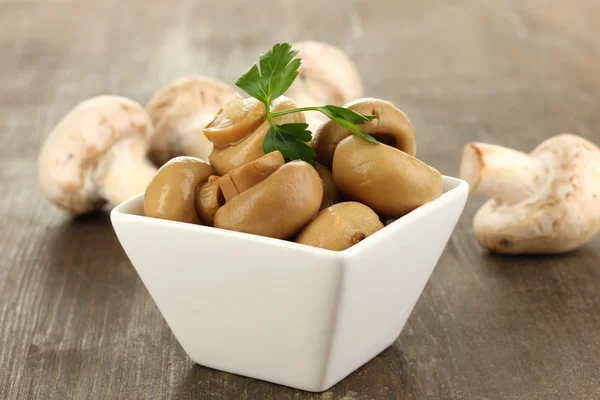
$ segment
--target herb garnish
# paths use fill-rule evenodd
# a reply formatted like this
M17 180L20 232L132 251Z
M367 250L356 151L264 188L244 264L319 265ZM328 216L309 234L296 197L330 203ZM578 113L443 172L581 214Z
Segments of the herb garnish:
M236 81L236 86L265 105L266 109L266 118L270 124L270 128L265 137L263 144L263 150L265 154L279 150L284 157L293 160L303 160L316 167L315 159L315 151L307 144L312 138L312 134L308 129L308 123L291 123L278 125L273 121L275 117L292 113L308 111L317 111L322 113L330 119L354 133L375 144L379 143L375 138L361 131L356 125L373 120L377 116L360 114L347 108L331 105L298 108L272 113L270 107L272 101L285 93L296 79L301 62L301 58L294 58L298 53L289 43L278 43L265 53L261 54L259 64L255 64Z

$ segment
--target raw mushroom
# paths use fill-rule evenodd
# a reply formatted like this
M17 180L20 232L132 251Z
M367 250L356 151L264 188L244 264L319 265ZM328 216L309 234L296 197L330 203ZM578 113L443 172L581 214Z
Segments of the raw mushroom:
M195 208L195 197L197 188L201 182L206 181L213 173L212 167L200 159L192 157L181 156L172 159L162 166L148 185L144 197L144 215L150 217L197 224L201 223Z
M342 198L334 183L333 176L331 172L328 168L321 164L317 163L318 167L317 171L322 181L323 187L323 199L320 208L320 210L324 209L333 205L341 202Z
M206 161L214 145L204 136L202 129L211 121L222 106L226 98L234 93L234 89L228 85L218 80L201 76L195 77L185 77L177 79L155 94L148 104L147 109L155 128L156 132L151 143L150 159L160 166L175 156L193 156Z
M600 231L600 149L588 140L571 134L562 134L542 142L530 155L515 150L484 143L471 143L464 148L461 164L461 178L468 182L473 192L493 197L484 204L474 217L473 226L476 238L481 245L494 252L514 254L535 253L563 253L579 248L591 240Z
M365 205L357 202L343 202L324 209L304 228L296 238L296 242L307 245L337 251L342 251L356 244L384 227L377 214L371 209Z
M362 98L346 104L345 107L362 114L369 115L376 115L376 119L357 126L361 131L371 135L381 142L396 148L412 156L416 156L416 140L413 126L408 117L391 103L384 100L369 98ZM331 166L335 150L339 142L353 133L333 121L327 121L317 132L313 140L313 147L317 153L316 160L326 166Z
M50 201L76 215L80 215L101 207L107 202L114 206L142 192L157 170L145 157L148 149L148 142L153 134L153 127L148 115L143 107L130 99L114 96L98 96L82 102L72 109L58 124L52 131L42 147L38 159L38 179L43 191Z
M309 164L303 161L292 161L282 166L262 182L240 194L229 201L217 211L214 220L214 227L281 239L287 239L303 227L318 211L322 200L323 192L321 180L315 169Z
M274 151L255 160L234 169L222 177L217 180L226 201L230 200L234 197L263 181L280 167L286 163L280 151Z
M238 143L222 149L215 147L209 157L210 162L218 175L225 175L231 170L235 168L257 159L264 155L263 146L264 139L270 127L269 122L265 120L255 129L247 133L245 139ZM280 96L271 103L271 112L276 112L296 108L296 103L292 100L284 96ZM281 116L274 118L275 123L280 124L306 122L302 112L298 112Z
M341 49L325 43L313 41L304 41L291 44L293 48L299 51L298 55L302 60L298 76L286 94L297 102L299 107L316 106L331 104L340 106L363 95L363 88L360 76L356 67L351 60ZM327 119L322 113L310 112L306 116L310 131L314 133Z
M333 161L333 173L334 181L338 189L350 199L360 202L370 207L378 213L388 216L401 216L430 201L440 196L442 191L442 180L439 172L411 155L397 149L384 144L373 144L356 135L352 135L341 141L336 149Z

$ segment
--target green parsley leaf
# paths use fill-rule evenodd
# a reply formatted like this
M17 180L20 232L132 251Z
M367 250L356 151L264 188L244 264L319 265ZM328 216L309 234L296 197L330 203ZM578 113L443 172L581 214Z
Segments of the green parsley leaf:
M363 132L356 126L366 122L371 121L377 117L374 115L365 115L357 113L351 109L330 105L318 107L318 110L335 122L355 134L374 144L379 144L379 141L370 135Z
M275 151L280 151L285 158L292 160L302 160L310 163L313 167L318 168L314 160L316 154L314 149L305 143L312 139L312 135L308 129L308 124L304 123L293 123L278 125L272 123L270 128L265 137L263 144L263 150L265 154Z
M294 81L298 74L298 69L301 63L300 58L292 59L298 54L298 50L293 50L290 44L286 43L278 43L271 49L261 55L259 63L261 69L255 64L236 81L236 85L246 93L262 102L269 109L272 100L282 95L287 91Z

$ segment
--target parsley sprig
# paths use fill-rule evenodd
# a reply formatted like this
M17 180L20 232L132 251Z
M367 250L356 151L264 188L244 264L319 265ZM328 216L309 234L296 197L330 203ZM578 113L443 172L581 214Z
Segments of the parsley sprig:
M331 105L296 108L273 113L270 109L271 102L285 93L296 79L301 62L301 58L294 58L298 53L289 43L277 43L271 49L260 55L259 65L255 64L236 81L236 86L266 105L266 118L270 124L270 128L265 137L263 144L263 150L265 154L279 150L284 157L293 160L303 160L316 167L315 159L315 151L307 144L312 138L312 134L308 129L308 123L292 123L277 125L272 118L292 113L311 111L321 112L330 119L354 133L374 144L379 143L376 139L360 130L357 126L377 118L373 115L363 115L347 108Z

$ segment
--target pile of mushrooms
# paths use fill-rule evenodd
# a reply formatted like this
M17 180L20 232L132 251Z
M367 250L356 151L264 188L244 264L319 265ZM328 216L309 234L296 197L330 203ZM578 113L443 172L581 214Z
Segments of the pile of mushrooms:
M142 192L159 168L174 157L189 156L210 162L219 175L259 157L266 126L252 125L262 121L260 112L262 106L251 100L245 100L247 107L256 106L256 119L248 115L247 126L241 123L237 130L259 129L252 142L248 141L242 147L230 148L237 133L233 131L224 136L217 131L204 129L222 108L226 98L237 92L232 86L213 78L202 76L187 76L176 79L154 94L145 108L133 100L117 96L100 96L85 100L70 110L51 132L42 147L38 159L38 180L43 192L50 201L75 216L90 212L108 205L112 207ZM298 77L286 95L297 100L299 106L327 104L341 105L362 95L362 83L356 68L350 59L340 49L324 43L308 41L294 43L303 60ZM311 113L307 116L311 131L315 132L326 119L318 113ZM281 109L290 106L282 98L277 106ZM281 118L281 123L296 121L296 117ZM219 124L218 120L213 123L214 128ZM213 147L218 147L219 151L213 152ZM245 150L249 153L239 157Z
M529 154L496 145L481 143L470 143L464 149L461 163L460 176L469 183L472 192L492 197L478 211L474 217L473 228L477 241L492 252L511 254L542 254L565 253L585 245L600 231L600 149L588 140L571 134L562 134L546 140Z
M438 171L417 159L414 129L407 117L390 102L368 98L353 101L345 106L360 113L376 115L375 119L358 127L380 141L379 145L371 143L331 121L322 124L315 136L313 143L319 162L317 170L305 161L286 161L279 151L264 154L262 145L269 126L262 103L234 94L226 99L223 106L203 130L204 135L214 146L207 161L194 157L175 157L159 169L145 191L144 200L144 215L151 217L204 225L285 240L336 251L346 250L384 227L382 220L399 217L440 196L442 189L441 176ZM271 104L271 111L275 112L296 107L295 101L282 95ZM279 116L274 121L279 124L306 121L302 112Z

